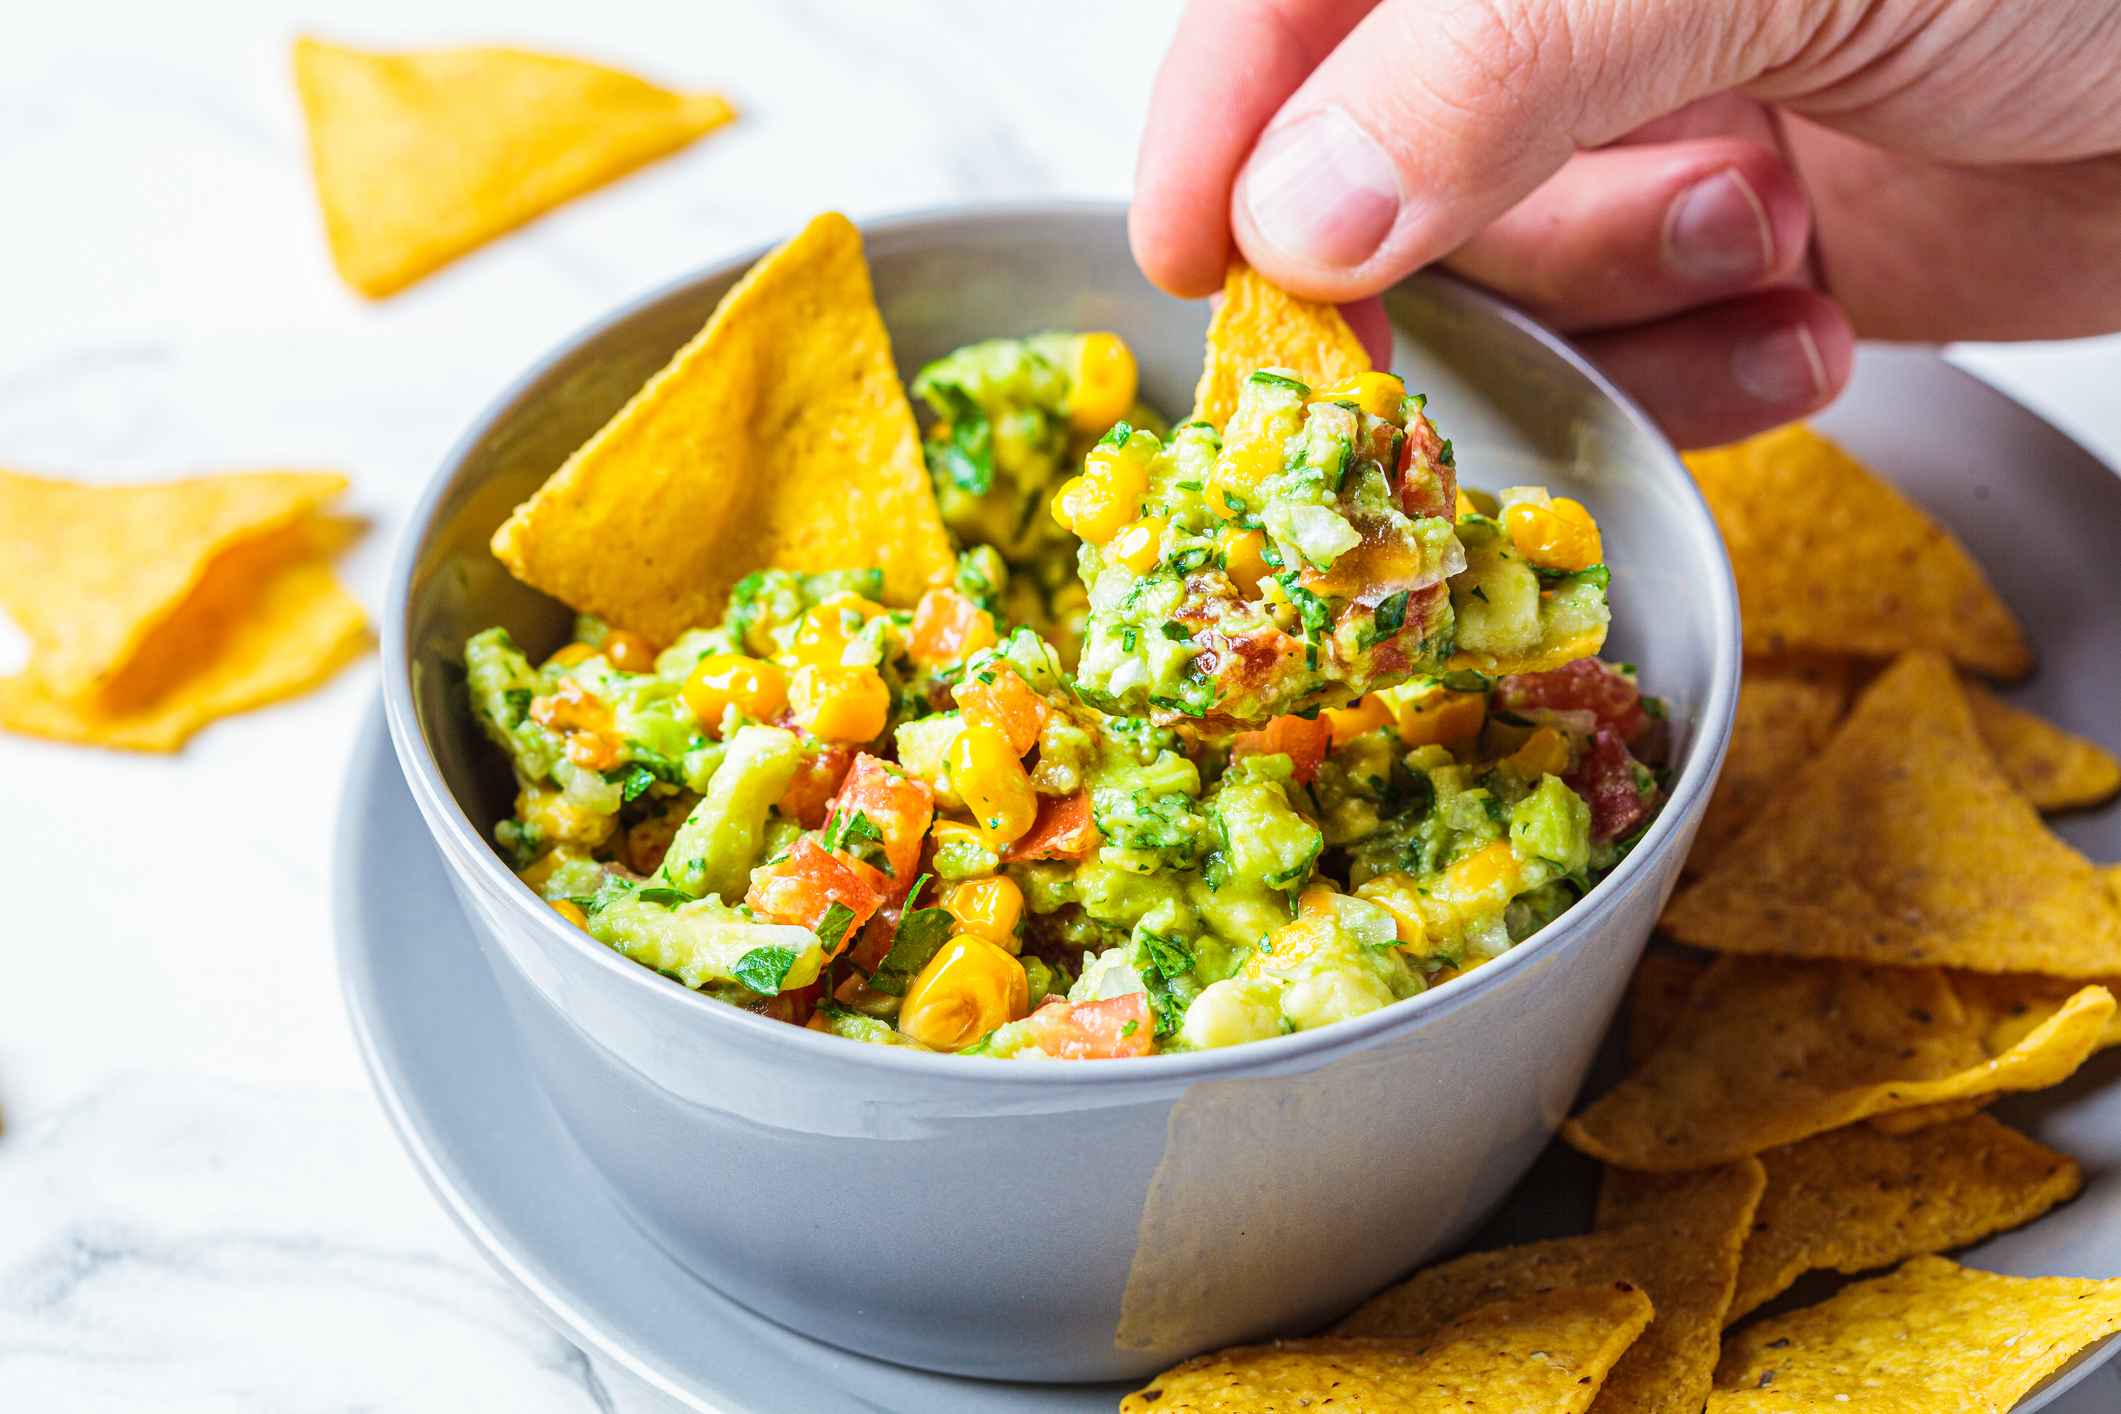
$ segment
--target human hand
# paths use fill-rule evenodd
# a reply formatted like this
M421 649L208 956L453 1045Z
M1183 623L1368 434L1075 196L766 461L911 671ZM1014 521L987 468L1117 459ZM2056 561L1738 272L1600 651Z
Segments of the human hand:
M1276 283L1315 299L1358 301L1433 260L1493 287L1573 336L1684 446L1725 442L1822 407L1846 381L1856 336L1911 340L2057 338L2121 329L2121 43L2121 7L2110 0L1758 0L1695 5L1601 0L1193 0L1165 61L1152 103L1130 223L1136 259L1156 284L1191 297L1219 288L1232 244Z

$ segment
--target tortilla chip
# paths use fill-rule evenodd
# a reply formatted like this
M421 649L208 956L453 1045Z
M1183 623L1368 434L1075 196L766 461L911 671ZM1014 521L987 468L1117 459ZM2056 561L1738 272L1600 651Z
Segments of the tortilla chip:
M1787 658L1746 661L1731 738L1721 772L1686 862L1690 874L1711 868L1724 848L1806 761L1818 753L1846 709L1851 691L1846 660Z
M1641 959L1631 982L1627 1000L1626 1065L1631 1071L1637 1068L1665 1042L1707 964L1672 954L1647 954Z
M144 751L175 751L197 730L219 718L292 697L323 683L369 644L365 614L338 584L326 555L339 531L326 523L304 522L226 552L214 560L195 589L140 649L132 664L101 693L70 696L51 685L36 657L24 674L0 681L0 727L56 740Z
M379 55L301 38L293 51L295 76L308 123L315 179L334 260L346 283L371 298L391 294L466 252L560 204L688 144L735 116L719 96L673 94L622 72L578 61L496 47Z
M1749 1160L1691 1176L1689 1190L1635 1224L1615 1230L1463 1256L1424 1271L1373 1298L1334 1328L1335 1335L1421 1340L1438 1328L1493 1301L1518 1298L1550 1287L1624 1282L1644 1288L1655 1306L1655 1321L1614 1367L1594 1408L1600 1414L1696 1414L1710 1386L1725 1311L1739 1270L1741 1249L1766 1180L1760 1165Z
M1937 1125L1953 1122L1980 1112L1997 1098L1995 1093L1939 1102L1873 1115L1864 1121L1865 1127L1880 1135L1906 1135ZM2110 1018L2107 1027L2112 1028L2114 1024Z
M1302 1410L1395 1411L1460 1414L1468 1410L1538 1410L1545 1414L1582 1414L1597 1396L1607 1373L1651 1320L1651 1299L1627 1283L1548 1290L1521 1299L1493 1301L1415 1340L1321 1338L1236 1348L1186 1361L1121 1401L1122 1414L1291 1413Z
M910 407L896 373L855 228L843 215L827 214L759 262L723 300L703 330L495 533L492 550L519 578L573 606L666 644L688 628L717 623L731 585L751 570L770 566L798 571L880 567L886 603L907 606L954 573L954 558L937 509Z
M1977 682L1963 683L1976 726L2006 776L2044 813L2095 805L2121 790L2121 759L2097 743L2067 731L2030 712L2003 701Z
M2027 974L1999 974L1953 971L1949 974L1953 988L1982 1034L1983 1046L1992 1054L1998 1054L2016 1044L2061 1010L2083 983L2079 980ZM2121 1044L2121 1013L2116 1014L2094 1040L2095 1051ZM2121 999L2121 975L2095 980Z
M1797 650L1885 659L1917 648L1944 652L1968 667L2002 678L2021 677L2034 663L2024 632L1959 541L1901 493L1809 427L1793 424L1737 444L1684 456L1723 531L1737 581L1746 651L1775 655Z
M1245 378L1260 368L1287 368L1314 389L1372 370L1369 354L1335 306L1302 299L1278 287L1239 260L1232 259L1222 296L1208 329L1206 362L1197 389L1193 420L1205 420L1221 431L1236 408L1239 387Z
M2121 1281L2007 1277L1960 1267L1938 1256L1914 1257L1889 1276L1851 1285L1820 1305L1758 1323L1731 1337L1717 1372L1708 1414L1752 1414L1795 1409L1898 1410L2005 1410L2090 1343L2121 1328Z
M1976 731L1957 678L1941 655L1926 652L1904 655L1866 690L1833 738L1719 855L1716 867L1671 902L1661 924L1678 941L1718 950L2092 978L2121 973L2121 911L2099 869L2049 830L2029 802L2000 772Z
M2075 1159L2037 1143L1983 1114L1896 1137L1857 1124L1761 1153L1767 1184L1755 1212L1725 1324L1732 1323L1790 1287L1806 1271L1825 1268L1851 1275L1964 1245L2030 1221L2079 1192L2083 1177ZM1703 1180L1700 1174L1650 1174L1608 1168L1599 1192L1597 1224L1602 1231L1653 1217Z
M1668 1173L1724 1163L1880 1113L1976 1095L2043 1088L2071 1074L2092 1049L2114 1012L2114 997L2102 987L2086 986L2015 1045L1993 1056L1982 1046L1982 1025L1959 1000L1943 971L1725 956L1704 973L1667 1040L1638 1070L1562 1127L1571 1145L1615 1166Z
M346 479L333 473L272 471L228 474L150 485L90 486L0 472L0 604L34 645L38 674L49 690L68 697L93 690L121 672L146 640L194 590L212 561L231 546L287 528L345 490Z

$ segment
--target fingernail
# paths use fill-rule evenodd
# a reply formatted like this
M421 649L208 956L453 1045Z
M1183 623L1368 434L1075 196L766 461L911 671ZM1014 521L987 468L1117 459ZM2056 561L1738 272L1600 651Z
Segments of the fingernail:
M1693 279L1723 283L1755 279L1765 274L1774 263L1774 236L1764 204L1739 172L1730 168L1703 179L1679 194L1669 209L1664 230L1664 258L1671 270Z
M1739 344L1732 354L1732 373L1738 386L1761 402L1778 405L1816 402L1828 392L1826 369L1816 341L1806 324L1798 321L1755 336Z
M1339 107L1328 107L1264 136L1249 159L1241 184L1241 198L1260 236L1294 260L1334 267L1356 267L1375 252L1395 223L1401 199L1397 169L1381 145Z

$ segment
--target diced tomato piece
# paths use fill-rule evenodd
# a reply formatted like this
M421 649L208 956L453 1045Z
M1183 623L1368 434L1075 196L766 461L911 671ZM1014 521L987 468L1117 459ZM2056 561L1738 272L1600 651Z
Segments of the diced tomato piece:
M1635 762L1618 732L1611 726L1601 726L1579 761L1577 770L1564 778L1564 783L1588 801L1591 811L1591 833L1593 840L1606 841L1618 838L1633 829L1649 813L1650 802L1636 785Z
M1053 710L1010 665L991 661L987 666L961 680L952 691L967 724L990 726L1002 734L1019 755L1027 753L1036 742Z
M1089 792L1085 790L1066 797L1040 796L1035 820L1030 831L1006 848L1002 856L1005 862L1036 860L1078 860L1086 858L1100 847L1103 839L1095 824Z
M1237 735L1232 745L1232 756L1287 754L1294 764L1296 781L1309 784L1332 744L1332 723L1322 712L1314 721L1291 715L1272 718L1264 730Z
M814 834L802 836L784 859L755 871L745 902L751 908L777 922L815 929L835 902L843 904L855 914L842 937L842 946L851 943L884 902L881 874L861 862L843 859L822 847Z
M1441 516L1455 519L1457 498L1456 468L1445 460L1443 440L1424 414L1417 413L1409 420L1398 466L1403 511L1410 517Z
M937 588L925 593L915 608L907 650L915 662L928 666L961 662L979 649L993 646L999 641L993 619L969 598L951 589Z
M923 841L934 814L934 794L927 784L879 758L864 753L856 757L827 813L849 816L858 811L877 827L891 871L885 890L888 899L899 900L916 879Z
M1511 709L1591 710L1603 724L1612 727L1623 741L1633 739L1644 721L1638 687L1627 675L1594 658L1582 658L1550 672L1505 676L1497 686L1497 705Z
M1155 1050L1155 1020L1146 993L1134 993L1102 1000L1073 1003L1054 997L1029 1016L1026 1022L1036 1045L1052 1058L1071 1060L1144 1056Z
M797 820L807 831L821 828L826 821L830 800L840 788L856 755L856 748L850 744L823 741L812 738L804 741L804 759L788 789L776 806L782 816Z

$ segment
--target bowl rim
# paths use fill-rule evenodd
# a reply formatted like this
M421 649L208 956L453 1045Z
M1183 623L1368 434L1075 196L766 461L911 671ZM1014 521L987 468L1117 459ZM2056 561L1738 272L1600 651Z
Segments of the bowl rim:
M1683 512L1715 551L1716 573L1707 585L1714 656L1692 748L1648 834L1618 866L1554 922L1484 965L1416 995L1331 1025L1211 1050L1048 1066L848 1042L751 1013L684 988L595 940L544 904L505 865L448 788L417 719L409 654L412 581L429 547L436 515L491 432L564 363L608 332L700 284L740 273L782 242L775 239L658 285L582 328L540 356L490 400L446 453L410 512L390 570L382 627L383 699L394 752L448 867L497 900L518 928L531 929L640 989L641 1005L689 1005L711 1026L730 1027L729 1043L786 1049L806 1062L833 1061L890 1074L976 1084L1158 1086L1305 1066L1321 1052L1354 1052L1382 1036L1455 1009L1585 938L1628 890L1653 876L1653 862L1691 841L1690 822L1716 781L1729 740L1742 661L1735 581L1711 512L1670 442L1641 408L1562 336L1480 286L1439 270L1420 270L1399 283L1438 279L1569 366L1618 409L1679 489ZM1125 202L1040 200L925 207L855 222L866 247L879 238L918 237L970 223L1081 220L1126 223Z

